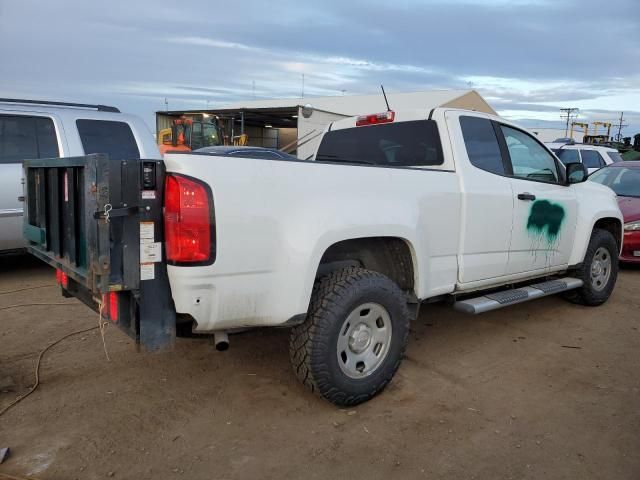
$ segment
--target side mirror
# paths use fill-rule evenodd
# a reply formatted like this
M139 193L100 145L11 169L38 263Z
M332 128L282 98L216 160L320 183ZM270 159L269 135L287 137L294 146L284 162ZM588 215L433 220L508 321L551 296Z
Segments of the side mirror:
M583 163L578 162L566 163L566 172L567 184L571 184L580 183L586 181L588 177L588 171L586 167Z

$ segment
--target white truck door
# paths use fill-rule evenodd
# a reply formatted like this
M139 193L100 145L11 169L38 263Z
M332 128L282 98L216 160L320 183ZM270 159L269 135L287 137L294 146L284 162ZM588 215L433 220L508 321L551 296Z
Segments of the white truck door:
M500 125L498 135L502 134L508 155L511 170L511 181L514 194L514 218L507 274L514 274L554 268L568 264L574 240L577 217L577 202L574 189L565 185L557 161L539 142L526 132L506 125Z
M460 284L490 279L498 279L506 275L513 217L513 194L510 179L506 176L505 163L503 159L494 126L489 118L458 112L447 112L447 123L450 133L462 190L462 206L461 233L458 262L459 266L458 280Z

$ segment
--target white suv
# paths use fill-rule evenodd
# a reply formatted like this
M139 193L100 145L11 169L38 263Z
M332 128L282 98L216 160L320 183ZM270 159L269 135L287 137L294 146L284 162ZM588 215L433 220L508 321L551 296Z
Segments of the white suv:
M623 161L619 152L613 148L588 144L578 144L546 143L546 146L552 150L561 161L565 164L573 162L582 162L587 168L590 174L603 167L610 164Z
M146 124L139 117L120 113L118 109L107 106L30 100L0 99L0 253L24 247L22 228L23 204L18 198L23 195L22 182L22 161L28 159L82 156L91 153L106 153L112 158L142 158L155 159L162 158Z

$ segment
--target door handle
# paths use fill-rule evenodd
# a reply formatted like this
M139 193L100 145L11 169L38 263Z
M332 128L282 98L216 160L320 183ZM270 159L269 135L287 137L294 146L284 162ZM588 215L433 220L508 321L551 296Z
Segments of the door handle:
M536 199L536 196L530 193L526 192L525 192L517 195L517 198L521 200L530 201L532 201Z

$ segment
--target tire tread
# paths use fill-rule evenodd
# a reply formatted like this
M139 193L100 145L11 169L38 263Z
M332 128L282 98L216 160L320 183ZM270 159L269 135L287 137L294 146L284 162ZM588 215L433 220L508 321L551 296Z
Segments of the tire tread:
M381 273L353 266L334 271L323 277L316 280L306 320L292 329L289 346L291 362L297 378L311 391L319 394L331 402L341 405L354 405L368 400L384 389L399 367L405 351L409 333L410 314L406 302L406 296L395 283ZM395 360L391 368L387 369L383 379L368 391L358 395L351 395L332 384L328 365L324 360L331 341L328 334L328 324L341 321L340 310L346 301L351 290L365 287L383 288L397 299L402 308L402 328L398 329L403 334L401 353Z

